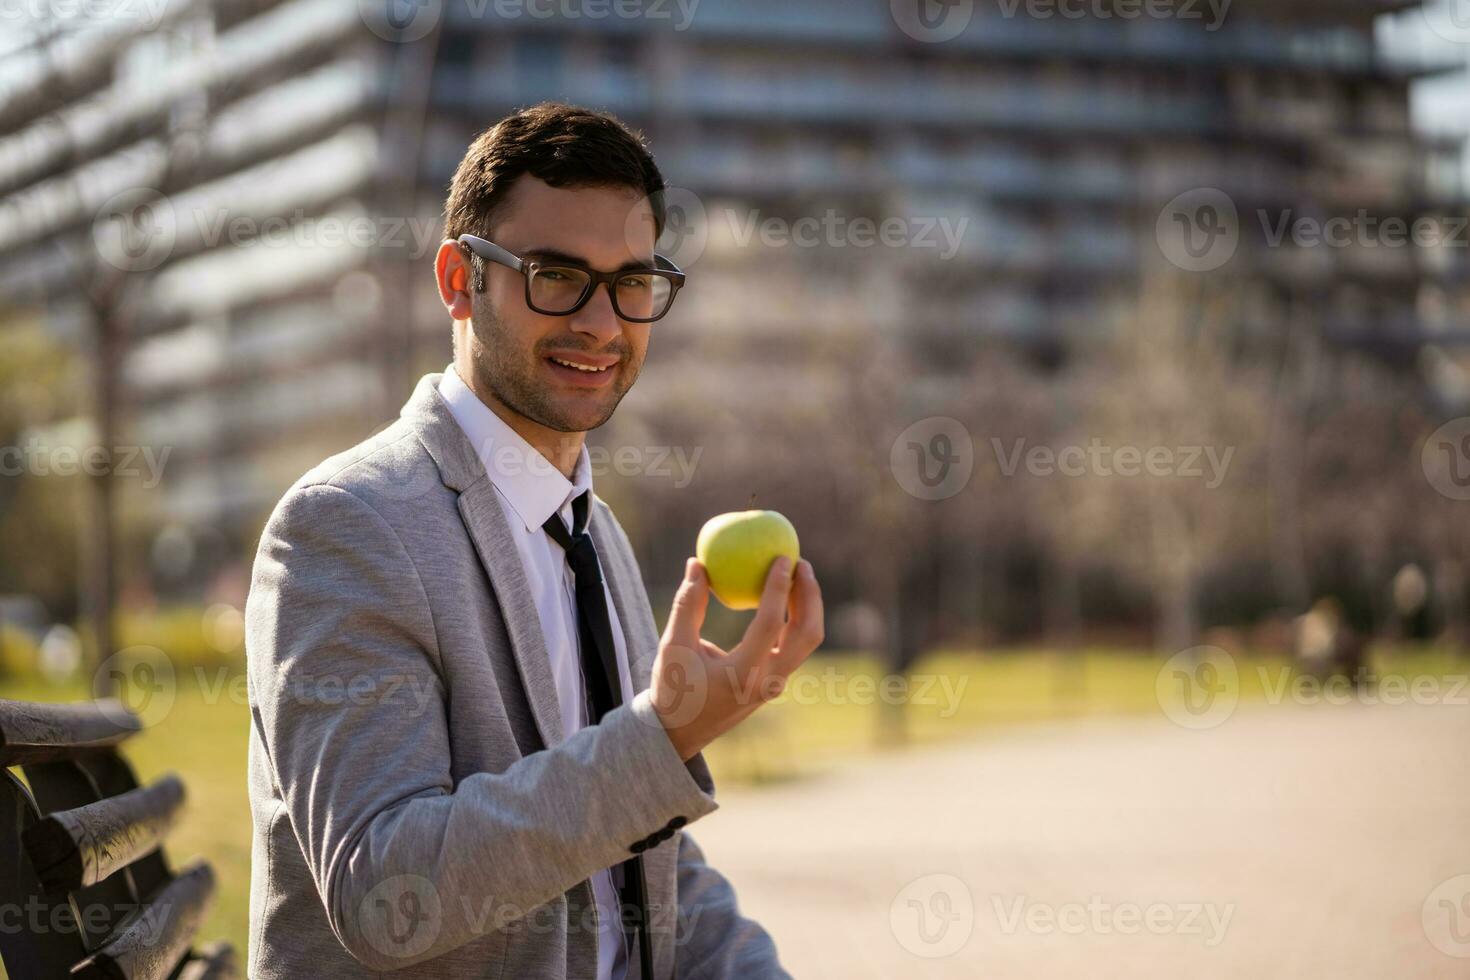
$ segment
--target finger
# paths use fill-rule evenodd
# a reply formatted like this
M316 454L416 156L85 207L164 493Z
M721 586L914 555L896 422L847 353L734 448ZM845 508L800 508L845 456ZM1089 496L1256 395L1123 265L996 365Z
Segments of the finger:
M780 556L772 563L755 616L751 621L734 653L744 659L769 653L779 637L792 584L791 561L787 556Z
M800 582L802 571L802 566L808 564L803 560L798 562L796 569L793 575L793 585L788 597L785 619L781 632L776 645L779 648L793 620L795 620L798 614L802 591Z
M686 564L685 576L675 596L663 639L666 644L670 643L697 651L701 646L700 634L708 605L709 595L708 581L701 563L696 558L689 558Z
M774 671L790 673L820 645L825 636L824 607L820 586L810 563L804 560L798 564L791 600L792 612L781 633L779 649L772 665Z

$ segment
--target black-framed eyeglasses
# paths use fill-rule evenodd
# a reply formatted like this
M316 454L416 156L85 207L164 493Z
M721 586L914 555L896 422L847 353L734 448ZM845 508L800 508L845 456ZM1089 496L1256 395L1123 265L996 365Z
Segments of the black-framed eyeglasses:
M522 273L525 278L525 297L528 308L545 315L564 316L577 312L589 301L599 283L607 283L614 311L620 319L638 323L654 322L667 314L686 277L669 258L655 254L655 268L636 268L604 273L572 261L523 258L488 240L465 233L456 240L478 256Z

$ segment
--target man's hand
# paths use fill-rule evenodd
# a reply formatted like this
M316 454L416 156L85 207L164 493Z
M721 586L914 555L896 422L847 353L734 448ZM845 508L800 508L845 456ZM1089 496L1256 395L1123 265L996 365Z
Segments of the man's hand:
M710 594L705 568L694 558L687 560L685 577L676 596L652 673L651 688L653 703L681 759L686 761L783 691L788 677L821 643L824 637L824 613L820 589L809 561L800 560L793 577L789 558L780 557L772 564L758 608L739 643L727 652L700 636Z

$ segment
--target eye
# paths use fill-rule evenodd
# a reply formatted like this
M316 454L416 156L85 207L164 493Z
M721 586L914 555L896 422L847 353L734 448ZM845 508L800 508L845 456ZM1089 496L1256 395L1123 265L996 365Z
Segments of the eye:
M646 275L629 275L621 278L618 283L619 288L642 289L647 289L651 287L651 282L653 277Z
M570 281L572 277L570 273L566 270L555 268L542 269L537 272L539 276L551 282L561 282Z

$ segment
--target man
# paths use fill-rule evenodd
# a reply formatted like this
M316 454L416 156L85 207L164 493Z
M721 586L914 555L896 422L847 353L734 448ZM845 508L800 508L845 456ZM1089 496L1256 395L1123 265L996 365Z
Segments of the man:
M408 978L785 978L769 935L739 913L733 889L681 828L717 809L701 750L776 694L823 637L821 594L809 563L774 562L761 604L740 644L726 652L699 637L709 593L703 569L691 558L661 640L628 541L610 510L593 496L584 433L605 422L641 372L653 322L667 312L683 276L653 250L662 222L660 173L638 137L607 115L550 103L513 114L475 140L457 171L446 206L447 238L435 257L439 291L453 324L453 365L421 380L398 420L377 436L319 465L286 492L262 533L247 609L254 837L249 975L256 979L397 976Z

